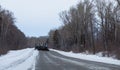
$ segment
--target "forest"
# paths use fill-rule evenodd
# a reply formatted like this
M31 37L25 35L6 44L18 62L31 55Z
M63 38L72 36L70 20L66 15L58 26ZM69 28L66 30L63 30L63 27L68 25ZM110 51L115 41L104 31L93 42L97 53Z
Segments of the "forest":
M15 22L16 22L12 12L11 12L8 10L3 9L0 5L0 55L3 54L7 53L9 50L16 50L21 49L26 47L27 39L25 36L23 32L22 32L16 27Z
M120 59L120 0L112 0L107 2L107 0L86 0L82 1L82 0L75 6L73 6L68 10L66 10L60 13L60 18L63 24L60 28L51 30L49 33L49 47L56 49L67 51L72 51L77 53L80 52L88 52L91 54L95 54L99 52L102 52L102 55L105 56L110 57L114 57Z
M41 44L39 43L44 42L45 43L48 39L48 47L51 48L66 51L72 51L76 53L83 52L88 52L91 54L95 54L101 52L103 56L112 57L114 57L120 59L120 0L110 0L112 1L102 0L81 0L76 6L72 6L69 10L62 11L59 15L60 19L62 22L62 26L57 29L50 30L49 34L48 36L38 37L26 37L25 34L16 27L15 22L16 22L12 12L9 12L11 11L3 9L0 5L0 54L3 54L10 50L15 50L24 48L29 47L35 47L36 44Z

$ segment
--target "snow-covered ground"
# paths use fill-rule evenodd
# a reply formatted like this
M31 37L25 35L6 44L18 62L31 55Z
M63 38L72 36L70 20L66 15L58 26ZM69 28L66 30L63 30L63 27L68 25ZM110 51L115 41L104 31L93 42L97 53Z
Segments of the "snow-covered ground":
M35 64L36 56L38 55L38 51L36 50L33 49L35 48L28 48L26 49L14 51L9 51L8 54L0 56L0 70L35 70ZM99 52L97 55L93 55L82 53L78 53L68 52L60 51L52 49L49 50L54 51L66 56L80 59L93 61L106 63L111 64L120 65L120 60L114 59L115 58L101 57Z
M51 49L49 50L54 51L59 53L65 56L76 58L86 60L92 61L105 63L109 64L120 65L120 60L114 59L115 58L105 57L101 57L100 54L101 53L99 53L95 55L87 54L83 53L79 53L67 52L57 50Z
M0 70L29 70L30 69L35 70L35 64L36 56L38 55L38 51L34 50L34 48L28 48L26 49L14 51L9 51L8 54L0 56Z

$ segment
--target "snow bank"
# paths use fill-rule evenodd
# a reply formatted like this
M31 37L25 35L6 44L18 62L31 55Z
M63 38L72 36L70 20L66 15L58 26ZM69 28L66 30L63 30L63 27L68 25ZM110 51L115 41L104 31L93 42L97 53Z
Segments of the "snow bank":
M33 69L34 70L35 62L35 58L38 54L38 51L36 51L32 48L28 48L26 49L14 51L11 51L7 54L0 57L0 70L24 70Z
M100 62L109 64L120 65L120 60L115 59L107 57L102 57L95 55L89 55L82 53L78 53L68 52L60 51L52 49L49 50L54 51L66 56L80 59L92 61Z

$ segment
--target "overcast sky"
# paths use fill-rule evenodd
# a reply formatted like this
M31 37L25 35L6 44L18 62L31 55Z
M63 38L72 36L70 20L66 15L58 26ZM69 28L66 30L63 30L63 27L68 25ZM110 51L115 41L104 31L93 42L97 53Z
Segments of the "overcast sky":
M36 37L41 36L48 35L48 32L52 29L60 27L62 22L59 19L59 13L62 11L67 10L72 6L76 5L78 2L78 0L0 0L0 3L2 7L9 10L13 12L16 19L16 23L15 23L20 30L25 33L26 36L38 36Z

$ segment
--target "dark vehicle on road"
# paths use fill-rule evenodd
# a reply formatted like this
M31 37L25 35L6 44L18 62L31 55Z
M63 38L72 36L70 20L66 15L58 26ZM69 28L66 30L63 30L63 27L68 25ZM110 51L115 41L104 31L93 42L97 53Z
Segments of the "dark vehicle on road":
M36 49L40 51L41 50L45 51L49 51L48 46L48 38L43 39L45 38L44 37L40 39L38 43L37 41L35 44L35 49Z
M39 45L34 47L36 48L34 49L45 51L49 51L48 47L47 46L43 46Z

